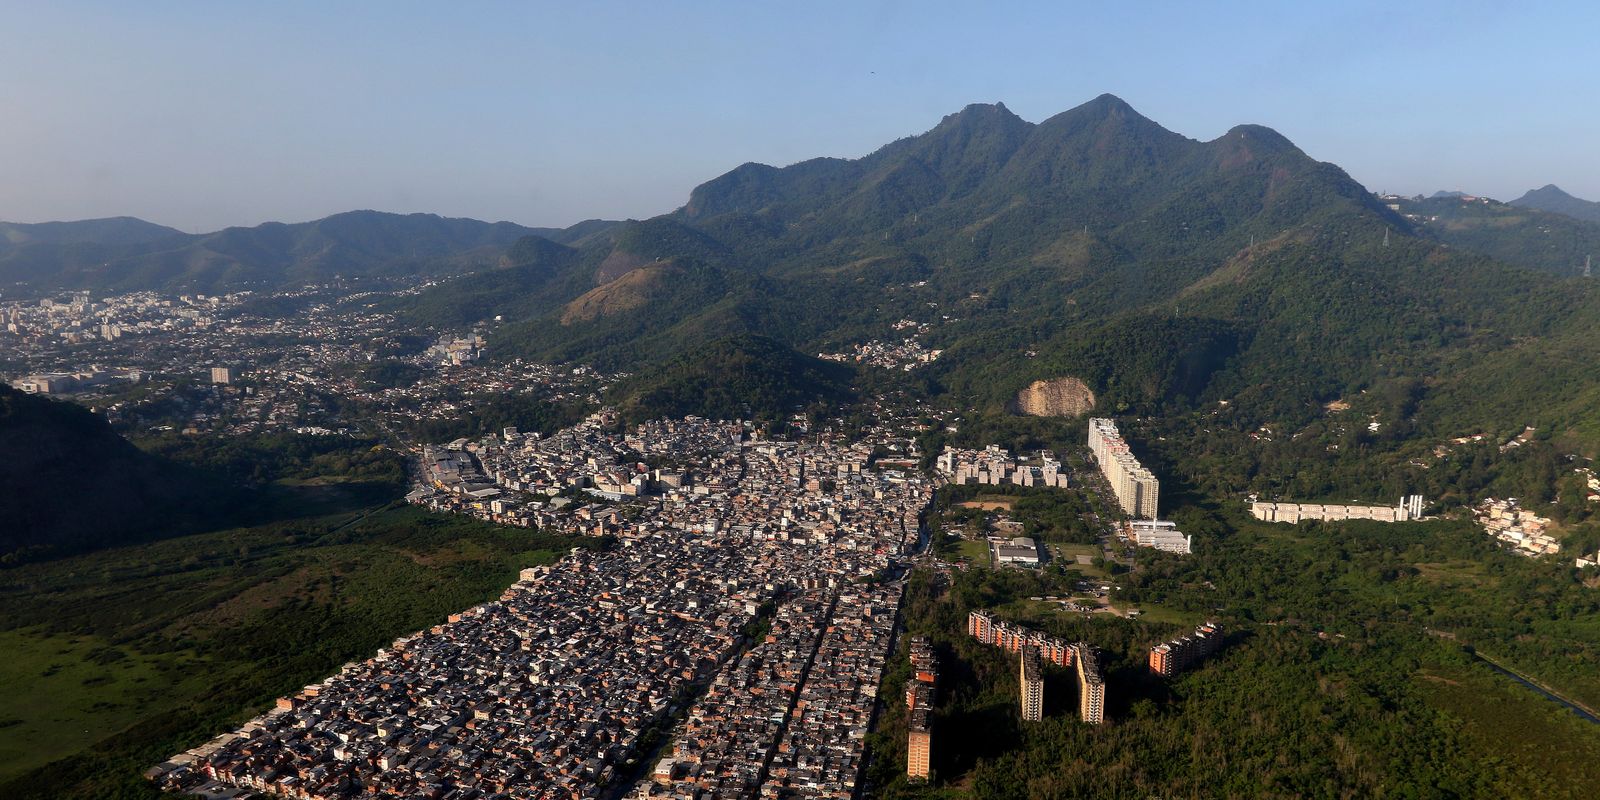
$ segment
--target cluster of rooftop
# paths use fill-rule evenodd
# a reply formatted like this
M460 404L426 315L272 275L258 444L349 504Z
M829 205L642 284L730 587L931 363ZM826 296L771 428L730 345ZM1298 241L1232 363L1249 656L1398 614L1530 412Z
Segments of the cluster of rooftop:
M1558 553L1560 549L1560 542L1548 532L1552 523L1551 519L1539 516L1528 510L1520 507L1516 498L1499 499L1489 498L1473 509L1474 517L1487 533L1520 554L1530 557Z
M603 379L587 368L531 364L512 359L472 362L414 350L410 329L380 307L379 300L415 291L403 281L368 281L357 287L343 281L270 293L169 297L144 292L93 299L78 294L67 300L0 304L0 346L13 356L19 372L6 375L16 388L44 393L67 394L105 414L114 424L198 433L245 434L260 431L338 432L376 421L385 431L402 430L422 419L458 419L483 397L534 392L549 400L593 399ZM228 379L213 386L202 385L214 367L233 370ZM481 342L480 334L444 336L444 344ZM477 347L453 352L471 355L482 351ZM383 290L352 291L370 285Z
M948 447L937 457L935 465L938 472L952 483L963 485L998 485L1009 484L1032 487L1070 488L1069 472L1050 450L1040 450L1033 459L1016 459L1004 448L991 444L981 451Z
M77 344L99 340L114 341L124 337L173 332L210 326L217 315L234 307L250 297L250 291L220 296L186 295L176 298L164 297L149 291L94 299L87 293L75 293L65 300L47 298L34 303L15 301L0 305L0 337L11 338L18 344L38 344L48 342Z
M907 338L899 342L875 340L856 345L848 352L818 354L819 359L844 363L853 362L893 370L909 371L937 360L943 351L936 349L929 349L914 338Z
M1152 647L1149 657L1149 668L1152 673L1166 677L1170 677L1220 649L1222 638L1220 626L1214 622L1207 622L1196 628L1193 633Z
M1341 521L1346 520L1367 520L1383 522L1401 522L1421 519L1424 502L1423 495L1411 495L1404 498L1394 507L1308 503L1272 502L1251 502L1251 514L1257 519L1269 522L1297 523L1303 520Z
M1122 437L1114 421L1106 418L1093 418L1089 421L1087 443L1101 471L1109 483L1124 513L1133 518L1158 519L1159 482L1152 473L1139 463Z
M647 779L631 789L635 796L851 797L860 778L863 745L889 649L903 583L893 578L899 555L918 542L918 516L932 495L927 483L896 472L861 469L875 443L826 438L794 442L733 437L744 425L689 419L649 425L625 436L594 429L568 437L573 473L555 476L564 482L655 449L674 453L700 476L693 491L677 488L640 499L615 529L616 545L603 551L579 549L552 567L530 568L499 600L462 612L278 703L278 707L241 728L158 766L150 775L166 788L213 797L241 789L310 800L371 797L498 798L591 798L624 790L645 731L677 723L664 782ZM770 612L771 632L753 644L744 634ZM456 459L456 476L470 472Z

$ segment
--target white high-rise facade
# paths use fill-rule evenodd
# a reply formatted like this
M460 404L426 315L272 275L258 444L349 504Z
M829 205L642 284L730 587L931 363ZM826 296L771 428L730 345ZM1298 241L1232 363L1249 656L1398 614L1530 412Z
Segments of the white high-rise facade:
M1105 418L1092 418L1089 422L1087 447L1094 453L1099 468L1110 484L1124 512L1133 518L1156 519L1159 499L1159 482L1151 472L1143 467L1132 454L1113 421Z

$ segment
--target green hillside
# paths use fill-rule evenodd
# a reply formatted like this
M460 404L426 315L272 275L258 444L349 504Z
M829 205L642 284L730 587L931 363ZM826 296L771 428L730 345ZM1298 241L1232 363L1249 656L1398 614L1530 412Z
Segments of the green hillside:
M1505 263L1565 276L1580 276L1587 257L1600 251L1600 222L1583 220L1561 213L1515 203L1502 203L1485 198L1466 199L1447 197L1421 200L1399 200L1402 211L1416 220L1421 231L1445 244L1490 256Z
M241 498L226 484L183 466L146 454L116 434L105 421L79 406L19 392L0 384L0 486L0 521L0 562L9 563L185 532L220 515Z
M696 415L713 419L753 419L776 422L788 414L839 403L849 395L850 368L804 356L771 339L759 336L737 336L718 339L641 373L615 387L611 398L630 420Z
M1585 450L1600 448L1600 416L1588 410L1599 382L1586 367L1588 344L1600 334L1600 299L1591 283L1568 280L1585 223L1510 206L1482 207L1513 221L1454 222L1394 212L1334 165L1315 161L1269 128L1245 124L1204 143L1172 133L1108 94L1035 125L999 105L974 105L947 117L927 133L896 141L861 159L816 159L781 168L748 163L698 187L674 214L594 234L510 277L501 271L468 276L406 301L419 314L455 303L507 318L490 352L634 371L660 364L724 335L759 334L802 352L827 352L867 341L900 338L891 325L902 319L927 325L922 343L946 354L917 376L954 400L998 412L1015 392L1037 378L1081 376L1114 412L1172 413L1226 400L1238 426L1314 419L1324 403L1391 379L1423 381L1417 426L1447 434L1497 419L1563 427ZM1532 369L1548 391L1536 395L1511 391ZM1537 236L1561 246L1540 250L1524 241ZM1459 197L1421 202L1460 209ZM522 281L529 289L486 290ZM1533 232L1560 223L1560 233Z

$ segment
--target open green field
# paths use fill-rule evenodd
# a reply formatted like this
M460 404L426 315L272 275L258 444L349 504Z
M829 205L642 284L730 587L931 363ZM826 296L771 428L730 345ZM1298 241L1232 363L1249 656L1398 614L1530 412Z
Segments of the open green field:
M1057 559L1065 566L1070 568L1087 566L1077 564L1077 556L1082 555L1092 558L1102 556L1101 546L1094 544L1066 543L1051 543L1047 545Z
M0 686L0 798L129 798L158 796L140 775L145 768L261 712L277 697L330 674L346 661L366 657L395 638L437 623L450 613L496 597L524 566L551 562L582 541L425 513L408 507L380 506L353 512L191 536L18 567L0 573Z
M958 550L959 554L967 559L971 564L979 566L990 566L993 561L988 541L978 540L962 540L959 544Z
M0 696L0 782L80 750L111 732L127 727L147 715L170 709L175 698L193 695L203 683L200 666L190 653L145 654L115 646L100 637L45 633L37 630L0 631L0 650L7 655L0 663L0 684L7 688Z

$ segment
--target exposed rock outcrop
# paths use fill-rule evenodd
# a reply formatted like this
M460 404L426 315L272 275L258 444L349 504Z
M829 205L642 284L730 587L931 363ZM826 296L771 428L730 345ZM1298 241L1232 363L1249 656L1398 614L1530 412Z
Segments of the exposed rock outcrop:
M1018 393L1009 406L1014 413L1033 416L1077 416L1093 410L1096 401L1094 393L1079 379L1072 376L1053 379L1036 381Z

